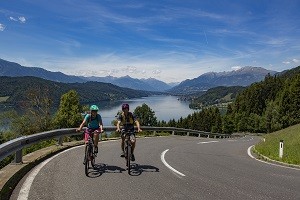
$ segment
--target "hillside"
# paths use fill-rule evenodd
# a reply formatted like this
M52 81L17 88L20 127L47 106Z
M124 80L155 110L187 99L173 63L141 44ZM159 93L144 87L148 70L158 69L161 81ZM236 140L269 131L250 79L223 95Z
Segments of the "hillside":
M212 88L205 92L205 93L194 98L193 99L190 105L192 107L198 107L216 104L219 103L224 103L232 101L236 98L237 94L244 90L245 88L246 87L238 86L232 86L230 87L220 86L218 87Z
M24 101L28 101L28 95L32 93L45 96L50 98L54 103L59 103L61 95L67 92L72 89L77 91L80 97L80 102L92 102L99 101L116 100L132 98L137 98L150 95L155 93L144 91L139 91L131 89L126 88L122 88L109 83L92 82L80 83L64 83L56 82L34 77L27 77L0 77L0 97L6 101L1 103L14 104L20 104Z

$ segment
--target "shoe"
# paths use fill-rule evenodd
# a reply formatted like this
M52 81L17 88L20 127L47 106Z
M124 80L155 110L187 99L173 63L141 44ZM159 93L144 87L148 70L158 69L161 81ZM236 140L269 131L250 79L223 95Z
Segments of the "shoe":
M94 151L94 153L98 153L98 146L95 146Z
M120 156L121 157L125 157L125 153L123 151Z
M131 156L131 161L135 161L135 157L133 153Z

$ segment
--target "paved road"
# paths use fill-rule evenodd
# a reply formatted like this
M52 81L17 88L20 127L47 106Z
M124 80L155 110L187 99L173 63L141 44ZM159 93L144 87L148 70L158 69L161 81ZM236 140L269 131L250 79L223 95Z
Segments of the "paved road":
M28 199L33 200L44 199L42 200L109 199L207 199L242 199L269 200L280 199L300 199L300 170L285 168L260 162L250 157L247 153L247 149L258 142L260 138L248 137L235 140L229 139L212 139L178 136L143 138L137 140L137 146L135 168L131 176L127 174L124 159L119 157L120 152L119 141L102 142L99 151L99 156L96 160L98 169L90 173L88 178L84 173L83 156L84 150L83 146L75 148L58 155L36 171L36 177L29 176L24 177L12 195L11 200L17 200L20 193L26 199L26 189L29 190ZM24 191L19 193L22 186ZM32 180L32 185L28 184Z

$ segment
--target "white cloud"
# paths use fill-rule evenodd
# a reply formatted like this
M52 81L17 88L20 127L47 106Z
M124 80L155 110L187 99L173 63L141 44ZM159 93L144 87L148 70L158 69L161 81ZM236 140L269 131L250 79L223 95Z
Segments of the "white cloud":
M11 16L8 18L12 21L23 23L27 22L26 21L26 18L23 16L18 17L18 19Z
M25 23L26 22L26 18L22 16L20 17L19 18L20 23Z
M298 59L294 59L292 60L294 63L298 63L300 61Z
M161 70L155 69L157 70L153 70L152 73L155 74L160 74L161 72Z
M137 68L133 66L128 66L124 69L122 70L129 73L137 73Z
M4 25L0 23L0 31L4 31L5 30L5 26Z
M284 61L281 63L286 64L296 63L300 62L300 60L296 59L291 59L293 60Z
M235 71L241 69L241 66L233 66L231 69Z
M9 17L10 20L13 21L19 21L13 17Z

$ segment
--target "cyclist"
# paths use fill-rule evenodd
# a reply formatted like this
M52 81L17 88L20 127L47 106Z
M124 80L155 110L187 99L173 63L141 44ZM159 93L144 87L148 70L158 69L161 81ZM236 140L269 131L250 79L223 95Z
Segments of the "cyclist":
M93 131L94 133L94 138L95 136L94 143L95 148L93 152L98 153L98 146L99 138L99 134L103 132L103 125L102 118L100 114L98 114L98 111L99 109L97 105L93 105L91 106L90 107L90 114L87 114L84 118L80 126L77 130L77 131L81 131L84 125L87 124L87 128L85 130L84 135L85 145L88 141L88 137Z
M123 133L128 131L133 133L134 135L134 122L136 125L138 130L137 130L138 132L142 131L140 127L140 125L136 117L133 113L129 112L129 106L126 102L125 104L122 104L122 113L118 116L117 120L118 120L116 127L117 125L117 127L116 131L120 132L121 131L120 126L122 123L121 142L121 148L122 150L121 157L124 157L125 155L124 148L124 144L125 136ZM131 161L135 161L134 151L136 143L136 142L135 138L132 144Z

